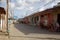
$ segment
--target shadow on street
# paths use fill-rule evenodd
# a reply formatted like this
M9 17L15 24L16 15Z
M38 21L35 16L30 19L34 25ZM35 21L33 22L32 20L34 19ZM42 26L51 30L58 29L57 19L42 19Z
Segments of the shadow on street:
M26 35L27 35L31 33L40 34L47 34L56 35L60 35L60 32L49 32L48 30L44 29L40 29L37 27L31 26L24 24L14 24L14 27L25 34Z

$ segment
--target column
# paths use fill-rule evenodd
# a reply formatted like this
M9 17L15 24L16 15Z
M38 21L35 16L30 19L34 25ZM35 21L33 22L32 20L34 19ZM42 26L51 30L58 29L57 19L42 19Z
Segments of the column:
M5 32L5 15L3 13L3 32Z
M38 28L40 28L40 17L39 15L38 22Z
M2 32L3 24L2 13L1 15L1 30Z
M39 17L39 23L40 21L40 15Z

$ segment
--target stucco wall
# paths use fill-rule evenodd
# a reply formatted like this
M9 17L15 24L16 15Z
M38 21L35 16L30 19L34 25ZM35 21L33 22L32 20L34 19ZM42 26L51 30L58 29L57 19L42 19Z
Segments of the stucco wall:
M57 13L53 13L52 16L52 20L51 21L53 22L57 22Z

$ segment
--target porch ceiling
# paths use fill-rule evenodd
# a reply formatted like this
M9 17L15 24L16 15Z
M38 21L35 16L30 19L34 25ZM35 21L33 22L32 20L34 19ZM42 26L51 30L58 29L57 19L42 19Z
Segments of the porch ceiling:
M2 7L0 7L0 14L6 14L6 12L4 8Z

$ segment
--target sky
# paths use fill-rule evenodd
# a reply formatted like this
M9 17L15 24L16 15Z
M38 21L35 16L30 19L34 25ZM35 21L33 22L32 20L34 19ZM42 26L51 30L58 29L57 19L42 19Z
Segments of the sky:
M14 16L12 17L17 16L19 18L23 18L24 17L32 14L38 11L42 11L48 9L48 8L52 8L53 6L57 5L58 2L60 2L60 0L8 0L9 2L9 17ZM6 10L6 0L1 0L0 2L0 6L5 8Z

